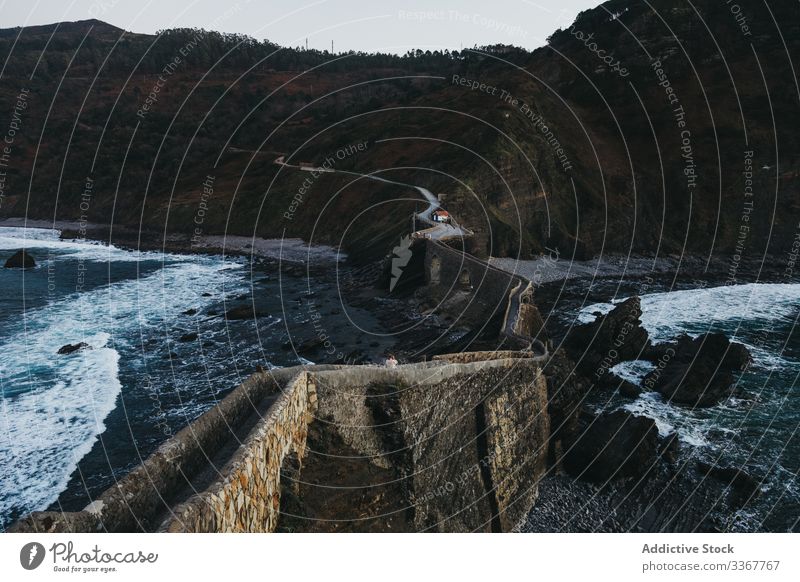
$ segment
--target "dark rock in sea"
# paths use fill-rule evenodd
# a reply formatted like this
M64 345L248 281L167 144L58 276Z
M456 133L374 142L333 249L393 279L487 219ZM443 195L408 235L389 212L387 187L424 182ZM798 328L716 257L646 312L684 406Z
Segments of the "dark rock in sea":
M206 315L212 317L216 316L218 315L218 311L214 309L207 311Z
M675 346L675 342L659 342L661 343L650 344L647 348L641 355L639 359L647 360L653 363L657 364L661 361L667 361L672 357Z
M674 463L678 460L678 456L680 452L680 443L678 433L673 431L666 436L660 439L659 444L659 453L661 457L670 463Z
M725 364L731 367L731 369L738 371L745 371L752 361L752 357L747 347L740 343L734 342L729 342L727 353L725 355Z
M229 309L225 314L226 319L233 320L239 320L252 319L266 316L269 314L260 310L254 310L253 305L241 305Z
M84 342L80 342L76 344L67 344L61 347L57 352L57 354L64 355L70 354L78 351L84 349L91 349L90 345Z
M732 502L739 506L743 505L760 494L760 484L759 480L753 477L742 468L736 467L712 465L698 460L697 466L700 472L705 475L709 475L717 479L726 485L730 486Z
M197 310L193 308L192 308L183 312L183 315L193 316L194 315L197 313Z
M624 396L632 399L636 399L641 395L642 391L641 387L626 380L621 379L618 388L619 393Z
M564 340L564 346L571 358L577 362L581 373L590 378L599 378L620 361L639 359L650 345L647 331L641 325L641 313L640 298L631 297L618 305L606 315L600 316L593 322L573 328Z
M283 264L282 269L283 272L289 275L296 276L301 276L305 274L305 270L303 267L289 264Z
M751 359L746 347L740 344L731 343L725 335L720 333L708 333L693 339L688 336L682 336L675 342L665 347L658 367L645 377L644 385L659 392L671 402L696 407L711 407L732 394L734 381L733 372L743 370Z
M314 337L301 343L296 346L296 352L299 354L310 354L318 349L323 346L323 340L318 337Z
M198 332L190 332L192 333L188 333L181 336L178 341L183 342L189 342L197 340L198 336Z
M34 259L25 249L19 250L6 261L4 267L7 268L19 268L26 269L33 268L37 265Z
M640 386L622 378L607 370L596 383L596 385L613 390L617 390L620 394L629 398L635 399L639 397L643 391Z
M641 477L657 464L659 448L658 432L654 420L619 410L612 413L597 416L569 446L564 458L564 467L570 475L591 482L602 483L613 480L634 477Z
M207 292L204 292L200 295L203 297L211 297L212 295L212 294Z

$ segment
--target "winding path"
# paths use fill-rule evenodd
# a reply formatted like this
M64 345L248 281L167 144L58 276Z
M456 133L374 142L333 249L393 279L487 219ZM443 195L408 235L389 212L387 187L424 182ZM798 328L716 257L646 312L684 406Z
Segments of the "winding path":
M278 165L303 171L346 174L415 189L423 196L428 203L428 207L421 212L415 214L415 218L431 227L412 232L412 237L430 239L439 241L454 237L466 237L474 235L472 231L460 225L451 217L451 223L440 223L433 220L432 216L434 211L441 208L438 198L428 189L410 184L390 180L373 175L313 166L302 163L298 165L286 163L285 156L280 156L274 161ZM536 349L541 353L536 356L537 359L546 359L549 355L547 347L540 340L518 334L516 330L521 308L521 301L520 296L527 288L522 284L528 280L521 278L520 282L510 291L502 330L502 334L526 346L531 350ZM487 263L488 268L493 267Z
M303 171L323 173L336 173L350 175L414 189L422 195L428 203L428 208L416 214L416 218L422 222L431 225L430 228L416 231L411 235L420 238L427 238L439 240L452 237L472 236L473 232L457 224L440 223L433 220L432 216L433 212L441 207L437 197L428 189L410 184L389 180L378 176L328 168L311 166L306 164L290 164L285 162L285 156L280 156L275 160L275 164Z

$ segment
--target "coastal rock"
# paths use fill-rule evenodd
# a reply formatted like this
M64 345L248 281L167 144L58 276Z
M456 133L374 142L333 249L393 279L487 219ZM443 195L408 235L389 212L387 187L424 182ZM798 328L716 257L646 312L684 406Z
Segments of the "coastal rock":
M57 352L57 354L62 355L68 355L83 349L91 349L91 346L85 342L80 342L76 344L67 344L61 347Z
M609 414L603 414L592 419L579 437L569 446L564 459L564 467L570 475L589 482L604 483L612 480L643 476L656 464L659 457L659 445L658 432L654 420L640 416L635 416L627 411L619 410Z
M30 254L24 249L19 250L6 261L4 267L7 268L18 268L27 269L36 267L36 262L31 254Z
M198 332L191 332L181 336L178 341L181 342L189 342L197 340L198 336Z
M609 371L604 374L596 383L598 386L612 390L616 390L623 396L634 399L639 397L643 391L643 390L640 386L622 378Z
M193 308L191 308L183 312L183 315L193 316L194 315L197 313L197 310Z
M297 346L296 351L299 354L308 354L313 352L322 347L324 342L320 337L314 337L301 343Z
M599 378L606 374L609 369L621 361L638 359L650 346L648 334L641 324L641 307L639 297L632 297L619 304L606 315L600 316L593 322L573 328L564 341L564 346L572 359L579 363L579 369L585 376Z
M739 505L742 505L760 494L760 482L742 468L738 467L711 465L700 460L697 464L698 468L703 474L712 476L731 488L732 500Z
M254 319L259 317L263 317L269 314L260 310L254 310L253 305L240 305L229 309L225 314L226 319L231 320L237 320Z
M546 376L548 392L548 401L547 406L551 424L551 437L549 441L551 459L557 463L561 460L562 452L565 448L563 443L576 435L578 431L578 421L583 402L590 388L590 383L581 376L575 373L575 363L570 360L563 349L558 349L553 354L544 371Z
M740 344L731 343L725 335L720 333L708 333L694 338L684 335L663 349L663 354L659 360L663 366L658 367L647 375L644 381L645 385L659 392L672 402L697 407L707 407L715 405L732 394L734 379L733 372L744 370L750 361L750 355L746 347Z
M621 395L632 399L636 399L641 395L642 391L641 387L621 378L617 389Z

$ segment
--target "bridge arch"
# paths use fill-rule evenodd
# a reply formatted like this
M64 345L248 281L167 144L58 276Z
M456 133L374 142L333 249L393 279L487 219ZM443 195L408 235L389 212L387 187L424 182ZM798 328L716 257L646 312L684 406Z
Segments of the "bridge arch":
M430 265L430 283L436 285L440 284L441 278L441 260L439 256L434 254L431 258Z
M464 288L471 288L471 275L468 269L464 268L459 275L458 281L460 286Z

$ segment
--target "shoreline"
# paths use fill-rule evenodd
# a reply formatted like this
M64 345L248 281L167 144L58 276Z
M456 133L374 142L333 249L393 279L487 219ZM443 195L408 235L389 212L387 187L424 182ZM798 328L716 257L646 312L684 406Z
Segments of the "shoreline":
M544 256L529 260L506 257L490 257L489 264L501 270L521 276L533 282L535 287L540 288L559 282L615 279L634 281L656 277L661 278L673 276L676 280L696 279L698 285L712 281L725 285L736 285L757 282L780 282L795 283L800 282L800 272L786 276L787 261L785 256L769 254L762 257L741 259L736 278L732 283L729 278L730 261L715 257L709 261L705 256L687 255L680 257L657 258L653 256L608 254L588 260L568 260Z
M348 257L346 253L328 245L310 244L299 238L267 238L238 235L204 235L192 237L179 233L166 234L134 231L128 227L120 226L113 229L108 225L91 223L83 224L76 221L60 221L28 220L17 218L0 219L0 227L42 229L60 231L61 240L85 240L114 245L119 248L135 251L156 251L190 255L199 254L258 257L298 265L311 265L315 266L334 265L346 261ZM158 237L162 242L150 242L150 237Z
M521 259L510 257L490 257L488 261L490 265L504 271L521 276L533 282L537 288L560 282L610 279L615 278L637 280L655 277L695 278L700 282L714 281L723 284L742 284L754 282L800 282L800 272L788 279L785 273L787 266L787 256L770 254L762 257L741 259L736 282L726 283L725 279L729 272L730 261L719 258L708 260L706 255L687 254L680 257L656 257L640 255L607 254L588 260L569 260L544 255L534 259ZM254 257L287 263L291 266L304 265L319 267L333 266L348 262L348 253L329 245L310 244L299 238L268 238L240 235L210 234L191 237L181 233L162 233L139 231L120 225L112 230L109 225L74 221L13 218L2 218L0 227L48 229L61 231L61 240L85 239L135 251L156 251L190 255L199 254ZM76 236L81 230L85 230L85 237ZM161 242L150 242L154 238Z

